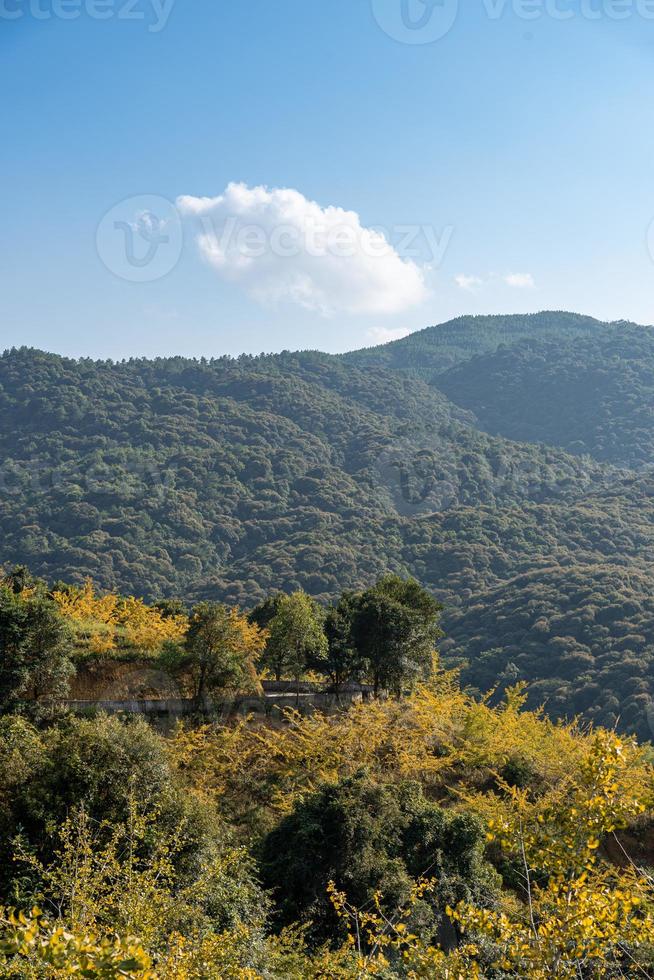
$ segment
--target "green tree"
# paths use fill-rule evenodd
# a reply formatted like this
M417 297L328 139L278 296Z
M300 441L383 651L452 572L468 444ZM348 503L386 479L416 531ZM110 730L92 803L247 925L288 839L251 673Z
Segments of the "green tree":
M248 615L249 621L256 624L262 629L268 629L272 620L278 612L280 607L280 603L286 598L286 594L282 592L275 592L267 597L250 611Z
M352 602L352 634L355 646L364 661L376 695L384 688L398 696L421 680L427 679L432 672L437 640L443 635L439 626L441 605L414 580L391 575L383 578L372 588L358 595Z
M169 618L187 616L188 612L187 608L183 600L176 598L170 598L156 601L153 607L160 610L164 617Z
M42 706L66 697L70 678L74 671L70 658L73 642L71 631L59 613L55 603L49 598L40 584L27 591L17 591L11 583L0 585L0 713L21 708L37 714Z
M117 931L141 937L152 951L164 949L171 932L184 931L188 936L260 922L268 905L257 884L250 856L233 842L231 830L212 807L190 790L171 760L169 743L142 719L123 720L102 714L91 718L65 717L53 725L40 729L22 717L6 716L0 719L0 903L28 909L39 903L58 917L57 925L73 932L85 921L104 935ZM11 977L33 976L18 970ZM165 969L156 976L170 976Z
M337 604L329 608L325 617L324 630L327 640L327 647L321 655L311 660L310 666L327 677L334 692L338 695L343 685L351 680L359 680L364 673L365 663L355 643L352 631L353 616L356 606L356 597L354 593L347 592L342 595Z
M299 591L280 599L276 615L270 620L269 635L262 660L263 664L274 673L275 679L280 680L284 674L291 677L298 682L312 662L320 661L326 655L328 646L323 627L324 623L324 614L316 602L304 592Z
M2 585L5 586L17 595L21 594L25 589L33 587L37 584L35 580L26 566L20 565L13 568L5 577L2 581Z
M200 702L211 692L230 690L250 691L259 689L254 663L263 650L265 643L265 633L236 610L217 603L204 602L197 605L192 612L186 642L183 666L190 670L194 679L194 696Z
M375 781L364 771L333 785L327 785L303 801L264 840L260 862L264 887L271 889L277 908L276 926L282 928L296 922L309 923L313 942L332 941L341 931L327 891L330 881L346 894L352 905L367 906L377 892L382 895L388 913L407 901L415 881L423 876L438 879L433 905L418 909L416 925L423 940L447 931L445 904L464 899L483 887L493 887L499 879L483 859L485 842L482 822L470 815L451 813L425 799L419 784L407 782L389 786Z

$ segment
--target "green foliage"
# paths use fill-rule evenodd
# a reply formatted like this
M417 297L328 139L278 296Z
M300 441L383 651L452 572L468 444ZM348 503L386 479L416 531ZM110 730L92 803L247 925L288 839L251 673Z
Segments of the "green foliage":
M637 469L650 465L654 456L654 332L643 328L622 325L619 330L603 328L599 328L589 337L541 339L536 335L517 344L471 359L438 378L438 387L456 403L474 412L482 428L489 433L527 442L549 444L580 455L588 454L599 460Z
M548 567L518 577L509 583L475 596L465 607L448 617L448 636L441 646L446 662L462 666L462 681L482 693L498 686L498 693L520 680L528 682L528 703L534 708L542 704L551 718L573 717L576 713L606 727L634 731L643 739L651 739L649 713L654 697L654 600L651 577L637 567L625 568L599 564L591 566Z
M200 701L206 696L225 691L250 691L258 688L254 663L264 647L265 637L256 625L251 623L236 611L216 603L204 602L197 605L192 611L186 641L186 656L182 658L180 667L189 669L194 676L194 697Z
M317 603L304 592L299 591L288 596L284 596L278 601L276 611L268 626L268 637L261 661L262 665L273 673L277 680L287 676L299 681L312 663L321 661L327 651L327 640L323 629L324 615Z
M573 340L594 336L605 325L591 317L560 311L546 311L529 315L463 316L439 325L415 332L400 340L380 346L346 354L345 359L358 367L369 369L379 367L392 368L433 382L451 368L474 357L493 352L502 346L514 346L527 338Z
M92 720L65 720L41 732L21 718L6 717L0 721L0 901L23 908L56 910L56 923L35 922L33 931L23 936L13 954L14 969L0 976L48 978L67 974L39 972L40 955L49 963L72 965L81 953L106 954L108 965L125 948L147 947L153 959L165 958L183 935L192 936L200 949L204 935L218 936L225 930L247 928L251 947L261 938L267 902L258 885L250 855L232 842L233 834L213 808L209 809L188 787L171 762L165 740L141 721L128 724L101 716ZM178 976L165 966L152 973L152 978ZM7 935L0 917L0 965ZM139 943L114 941L114 936L139 936Z
M299 921L309 924L313 942L332 940L339 935L338 922L327 891L330 882L347 893L348 899L358 906L368 906L377 892L383 895L387 914L408 900L415 880L430 875L440 882L431 903L424 903L416 910L414 924L426 941L437 935L439 927L448 932L443 920L445 904L471 897L497 881L495 874L483 861L484 833L481 823L469 815L450 814L424 798L420 786L409 782L389 786L375 781L363 772L333 785L326 786L298 805L264 841L261 860L263 882L276 899L278 928Z
M289 713L285 724L268 727L250 723L179 728L170 739L157 734L141 722L60 719L40 729L19 715L0 718L0 976L9 980L55 980L70 976L163 980L476 980L486 977L553 977L616 978L650 972L654 945L654 895L651 872L654 775L647 751L613 733L555 724L524 709L524 692L516 687L498 708L471 699L448 674L439 673L407 698L370 701L329 716Z
M74 361L22 348L0 357L0 446L4 459L0 519L5 561L28 563L37 574L81 584L90 575L101 589L156 598L182 596L187 603L208 600L251 608L273 593L304 591L327 606L346 590L366 590L387 571L413 577L444 605L443 628L454 642L441 647L448 664L466 664L466 680L477 689L522 678L536 682L532 703L542 699L557 717L576 713L646 735L651 698L647 596L654 591L654 577L648 556L654 548L654 481L643 469L652 457L652 332L626 323L603 324L587 317L553 311L530 316L461 318L385 346L338 357L313 352L194 361L181 358L111 362ZM591 630L556 615L546 581L548 568L571 609L579 577L595 583L590 607L621 607ZM335 686L360 671L347 636L336 626L323 667ZM520 625L512 612L506 632L501 624L509 594L535 574L542 582L526 587ZM578 691L570 672L577 656Z
M268 629L271 622L279 610L280 605L285 597L285 594L281 592L275 592L267 597L253 609L248 614L249 621L258 625L260 629Z
M59 699L66 697L69 680L74 671L70 656L73 645L72 634L53 601L40 584L24 590L22 581L14 577L0 585L0 714L22 706L33 713L45 710Z
M360 681L365 677L366 665L364 655L357 647L352 629L358 600L357 594L349 592L342 595L337 603L327 610L324 627L327 643L326 651L322 658L315 660L312 665L320 673L328 679L334 691L338 694L345 683L349 681Z
M46 864L53 859L51 825L61 825L76 806L83 805L90 821L117 826L126 824L134 799L142 809L157 811L156 825L160 833L170 833L181 827L183 843L177 860L191 871L212 832L210 818L181 789L171 769L163 741L145 723L137 720L125 725L115 718L100 716L94 719L64 719L56 726L40 731L20 720L9 717L0 722L0 828L0 894L14 873L9 858L15 838L20 835L24 849ZM38 887L38 881L26 871L21 886L29 896Z
M385 576L372 588L352 598L353 611L351 629L353 641L376 693L383 688L397 695L429 677L433 668L437 641L442 635L439 626L441 607L415 580L404 581L399 576Z
M590 461L494 439L476 430L469 416L424 382L384 368L357 368L350 360L312 352L194 362L180 358L110 362L75 361L21 348L0 357L0 448L4 462L0 522L5 560L26 563L39 575L81 584L90 576L100 589L154 599L174 595L251 607L275 589L290 593L300 588L319 599L333 599L345 588L364 588L389 569L417 574L423 551L409 542L415 522L405 520L403 490L382 462L390 453L419 481L418 496L432 493L420 515L439 512L443 492L448 507L517 504L525 499L556 500L578 494L577 487L603 471ZM495 476L502 457L517 471L539 472L539 487L528 489ZM428 449L433 466L425 479L414 473L416 457Z

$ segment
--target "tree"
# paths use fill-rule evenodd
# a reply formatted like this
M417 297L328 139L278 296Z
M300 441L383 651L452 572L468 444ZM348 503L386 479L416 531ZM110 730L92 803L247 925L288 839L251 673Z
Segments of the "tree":
M2 585L5 586L17 595L23 593L26 589L34 587L36 584L35 580L26 566L21 565L14 567L10 573L8 573L2 581Z
M102 938L88 931L71 932L63 928L60 923L52 924L35 908L29 913L16 913L0 908L0 967L5 966L10 971L2 976L85 977L96 980L154 980L150 957L136 942L115 936Z
M328 894L330 882L346 891L350 901L361 906L371 902L376 893L382 894L387 913L408 900L415 881L427 873L441 881L431 907L423 907L420 926L423 937L434 936L442 926L450 932L444 907L499 884L499 878L483 860L485 840L483 823L469 814L447 813L443 808L426 800L419 785L407 781L387 786L376 781L363 771L332 785L327 785L305 799L269 834L263 843L261 865L264 886L273 890L278 909L277 927L311 922L310 935L317 942L332 940L339 934L338 922Z
M249 621L256 624L262 629L268 629L271 622L279 610L280 604L286 596L284 592L274 592L252 609L248 616Z
M93 654L112 654L119 645L138 650L146 654L154 654L167 642L177 643L183 640L189 622L180 604L173 602L162 605L149 606L141 599L129 596L125 597L112 593L97 595L91 580L87 579L83 587L65 586L53 591L52 596L60 612L73 626L79 638L83 639Z
M195 687L194 696L200 702L210 693L227 690L249 691L260 689L254 664L264 649L266 634L238 611L217 603L203 602L196 606L192 612L186 640L184 666L190 669L194 679Z
M29 703L33 712L40 702L65 698L68 691L68 683L74 670L70 657L73 643L72 634L53 601L49 598L40 584L23 591L18 591L10 585L0 585L0 713L16 709L21 703Z
M183 600L178 598L169 598L160 600L154 603L153 608L160 611L164 618L173 619L181 618L187 616L187 609Z
M311 660L310 666L324 675L330 680L333 691L338 695L343 685L351 680L360 678L365 668L364 661L354 641L352 626L356 600L354 593L344 593L337 604L328 609L325 619L324 630L327 640L327 647L322 655Z
M372 588L358 595L352 602L352 634L356 648L367 666L367 671L377 695L381 689L386 689L399 696L405 689L413 687L418 680L428 678L432 672L436 643L442 634L439 625L441 605L413 579L405 580L397 576L385 576Z
M276 680L280 680L285 673L298 682L310 664L325 657L328 647L323 627L324 615L317 603L304 592L299 591L279 599L278 610L270 622L269 632L262 663L274 673Z
M479 976L477 958L484 946L494 951L494 959L489 965L508 977L530 977L541 980L551 977L602 977L649 976L654 955L653 884L651 874L637 866L620 843L620 861L613 865L601 857L601 842L613 838L645 813L651 803L650 786L640 784L634 764L635 745L620 740L614 733L600 730L588 738L589 746L581 764L560 784L534 797L527 791L514 789L505 801L494 798L488 838L517 869L522 902L510 901L504 893L498 903L490 908L464 901L447 910L450 917L470 939L470 974Z

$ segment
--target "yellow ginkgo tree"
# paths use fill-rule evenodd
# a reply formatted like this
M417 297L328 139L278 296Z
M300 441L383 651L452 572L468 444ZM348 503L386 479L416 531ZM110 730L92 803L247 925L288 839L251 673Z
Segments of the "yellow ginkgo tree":
M650 976L654 961L654 879L631 860L616 835L651 807L651 786L641 779L640 752L634 744L610 732L599 731L590 738L587 756L569 778L535 799L526 790L504 785L504 793L488 798L488 839L515 868L517 891L507 892L497 908L481 908L463 903L448 912L465 936L491 941L485 948L493 967L512 977L528 976L537 980L554 977ZM613 836L624 859L623 867L609 861L603 853L603 842Z
M19 977L29 980L40 980L45 977L83 977L89 980L154 980L156 975L151 968L151 959L135 940L124 940L117 936L100 938L92 932L72 932L60 924L52 924L37 907L26 913L18 913L0 909L0 976Z

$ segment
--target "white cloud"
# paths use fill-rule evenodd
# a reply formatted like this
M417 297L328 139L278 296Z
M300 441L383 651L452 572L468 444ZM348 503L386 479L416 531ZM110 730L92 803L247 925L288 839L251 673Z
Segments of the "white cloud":
M468 291L473 292L480 288L484 285L484 281L479 277L472 275L460 274L455 276L454 280L457 286L462 289Z
M409 335L412 331L407 328L397 328L375 327L367 330L367 337L376 344L383 344L402 339Z
M398 313L424 300L428 294L422 269L412 260L402 258L382 233L362 226L358 213L337 207L322 207L293 189L269 189L263 186L250 187L242 183L230 183L221 195L215 198L184 196L178 198L177 205L182 214L192 220L200 253L223 278L239 283L254 299L265 305L288 302L328 315L340 312L355 314L389 314Z
M535 281L533 275L529 273L513 273L505 276L504 281L507 285L513 288L524 289L528 289L535 288Z

